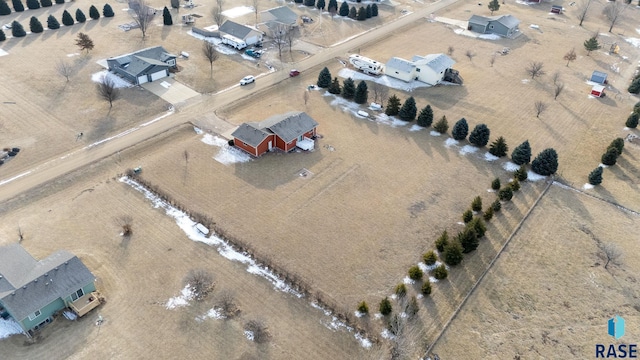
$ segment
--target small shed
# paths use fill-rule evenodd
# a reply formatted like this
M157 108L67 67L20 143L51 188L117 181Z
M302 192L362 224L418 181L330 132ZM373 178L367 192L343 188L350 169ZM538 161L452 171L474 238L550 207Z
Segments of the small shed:
M607 83L607 74L599 71L593 71L590 81L595 83L603 85Z
M550 12L553 13L558 14L562 14L563 12L563 7L560 5L552 5L551 10Z
M595 85L592 87L591 94L592 96L599 97L604 97L605 95L605 87L602 85Z

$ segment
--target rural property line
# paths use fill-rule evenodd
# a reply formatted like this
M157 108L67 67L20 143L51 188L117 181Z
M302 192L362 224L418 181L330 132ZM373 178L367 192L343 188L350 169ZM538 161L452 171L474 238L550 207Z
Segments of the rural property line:
M574 191L581 194L603 202L607 203L616 207L624 211L640 216L640 212L630 209L610 200L605 199L586 192L582 190L576 188L570 185L562 183L555 180L551 182L557 186Z
M520 229L529 216L555 181L552 180L547 182L547 185L531 207L509 236L504 244L472 287L463 300L456 309L450 318L446 323L438 335L428 348L425 354L429 355L444 333L458 314L469 298L500 256L506 248L514 236Z

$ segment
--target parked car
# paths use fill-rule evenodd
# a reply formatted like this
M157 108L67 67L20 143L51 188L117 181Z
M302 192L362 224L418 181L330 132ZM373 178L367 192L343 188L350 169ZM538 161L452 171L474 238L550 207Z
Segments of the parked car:
M299 75L301 73L297 70L295 69L291 69L293 70L290 70L289 75L290 77L294 77Z
M252 57L256 58L260 58L262 53L263 52L252 49L247 49L246 51L245 49L245 54Z
M249 76L245 76L244 78L240 80L240 84L241 86L249 84L255 82L255 77L250 75Z

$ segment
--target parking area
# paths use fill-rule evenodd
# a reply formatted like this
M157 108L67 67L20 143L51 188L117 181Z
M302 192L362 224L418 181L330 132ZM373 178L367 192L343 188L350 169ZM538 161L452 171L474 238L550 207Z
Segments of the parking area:
M170 77L169 77L140 85L147 90L160 97L164 100L174 105L178 104L200 95L199 93Z

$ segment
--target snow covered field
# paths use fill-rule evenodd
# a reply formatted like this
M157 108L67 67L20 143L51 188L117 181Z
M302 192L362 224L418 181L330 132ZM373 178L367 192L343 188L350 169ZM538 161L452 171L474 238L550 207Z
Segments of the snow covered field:
M254 8L249 6L238 6L240 7L235 7L228 10L223 11L222 14L223 15L227 18L231 18L231 19L239 17L244 15L249 14L254 12Z

